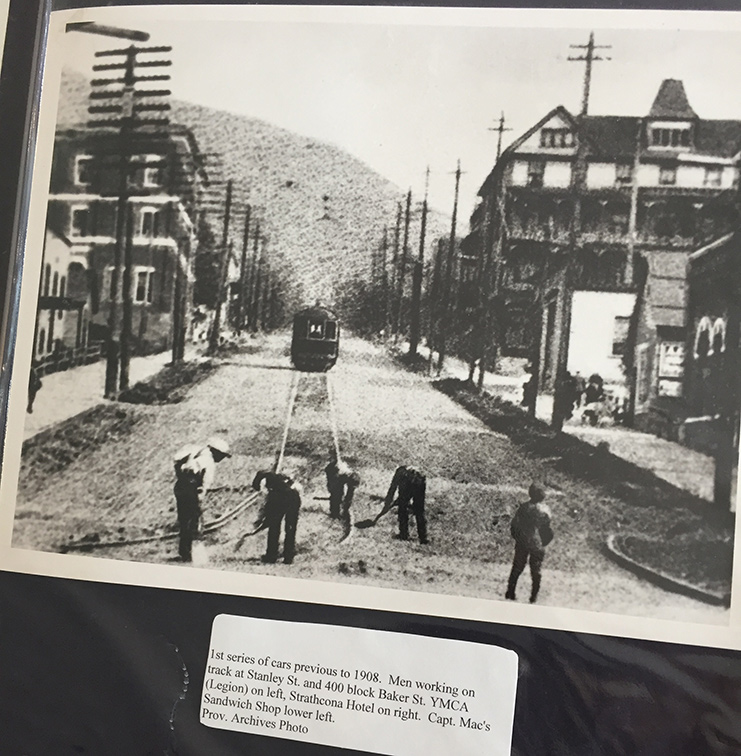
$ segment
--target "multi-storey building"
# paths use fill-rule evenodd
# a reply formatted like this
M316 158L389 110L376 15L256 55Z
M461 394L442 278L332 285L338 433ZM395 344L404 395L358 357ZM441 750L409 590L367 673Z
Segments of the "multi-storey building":
M538 364L540 386L551 390L567 372L599 373L607 380L629 384L637 417L648 416L657 398L675 399L681 394L686 300L686 268L689 254L706 240L732 227L737 216L738 155L741 148L741 121L702 120L691 108L681 81L665 80L646 117L602 116L574 116L562 105L552 110L505 150L480 189L481 202L472 215L467 251L495 273L485 281L502 303L499 348L505 353L529 356Z
M735 508L735 493L739 452L739 426L741 395L739 384L739 369L741 365L741 234L736 231L721 237L691 254L688 269L688 300L683 397L688 416L682 427L682 436L685 443L715 457L715 500L720 506Z
M61 263L59 275L59 296L64 296L64 275L67 282L67 296L85 304L80 310L80 336L58 331L61 346L72 347L89 340L104 341L108 334L116 260L120 281L128 258L130 279L128 292L118 285L118 309L125 298L132 304L132 347L138 354L169 348L175 338L183 339L187 316L187 291L192 280L192 255L195 238L194 220L203 181L198 147L189 129L174 126L161 138L135 142L142 154L132 153L124 164L120 157L122 153L119 134L82 128L65 129L57 132L52 166L47 224L50 231L45 252L45 270ZM54 252L64 244L67 263L52 262L64 256ZM40 321L36 356L42 356L40 336L43 325ZM53 339L45 328L46 351ZM42 300L46 283L42 278ZM74 295L69 287L74 283Z

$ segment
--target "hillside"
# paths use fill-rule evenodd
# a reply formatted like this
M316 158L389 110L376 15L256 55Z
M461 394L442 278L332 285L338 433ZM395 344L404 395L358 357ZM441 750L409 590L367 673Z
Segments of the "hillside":
M171 121L190 126L203 153L219 153L223 157L224 177L234 179L241 196L258 208L268 234L271 260L280 259L291 281L305 301L321 300L332 303L341 297L341 287L353 278L370 276L371 250L379 246L385 224L392 228L396 215L396 204L402 197L402 191L356 158L335 146L292 133L261 120L173 100ZM63 78L58 119L60 127L85 122L89 84L80 74L66 72ZM428 221L428 240L446 232L446 220L433 215ZM418 220L410 231L410 249L417 252Z

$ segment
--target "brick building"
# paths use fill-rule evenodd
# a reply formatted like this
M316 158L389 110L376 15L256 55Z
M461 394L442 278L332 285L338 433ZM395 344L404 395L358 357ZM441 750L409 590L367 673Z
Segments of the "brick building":
M56 136L51 175L47 224L52 236L47 238L44 264L48 268L62 239L70 256L66 280L75 283L75 301L84 300L81 341L105 341L108 331L114 262L117 242L122 263L118 275L122 275L127 245L131 260L129 292L123 293L119 287L119 298L128 297L132 306L132 341L135 354L159 351L171 347L177 329L184 339L195 238L194 219L204 177L199 166L200 155L194 138L187 128L174 126L165 137L138 139L128 162L126 185L122 185L121 152L117 133L78 128L60 130ZM123 188L127 199L122 203L119 198ZM68 338L64 346L72 346Z

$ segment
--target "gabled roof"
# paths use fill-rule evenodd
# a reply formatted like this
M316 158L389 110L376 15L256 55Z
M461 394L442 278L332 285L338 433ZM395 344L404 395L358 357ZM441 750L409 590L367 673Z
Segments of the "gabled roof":
M689 104L682 80L667 79L662 82L648 116L652 118L687 119L696 119L697 115Z

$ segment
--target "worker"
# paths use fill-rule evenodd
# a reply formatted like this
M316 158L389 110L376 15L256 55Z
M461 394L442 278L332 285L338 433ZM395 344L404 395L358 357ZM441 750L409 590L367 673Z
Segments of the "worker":
M179 449L174 458L174 464L176 479L174 490L176 500L179 531L179 555L183 562L192 562L192 541L199 537L202 509L201 505L202 497L213 485L216 464L231 456L228 442L220 437L212 437L202 446L190 444Z
M279 543L282 523L285 519L285 531L283 559L285 564L292 564L295 554L295 542L298 519L301 505L301 488L293 479L288 476L270 471L261 471L256 474L251 487L257 491L261 490L263 480L267 489L267 497L256 528L256 532L264 527L268 527L267 548L262 562L275 563L278 558Z
M340 458L336 449L331 446L329 454L330 460L325 469L329 499L329 512L331 518L341 520L347 532L352 526L352 520L351 507L355 491L360 483L360 476Z
M426 476L410 466L401 466L396 469L384 503L381 515L397 504L398 506L399 540L409 540L409 529L408 525L410 504L415 517L420 544L428 544L425 510Z
M534 483L529 486L529 500L520 504L511 522L511 534L516 543L512 567L505 596L509 600L516 600L516 585L529 560L532 581L531 588L530 603L535 603L539 592L541 581L541 569L547 545L553 540L553 534L549 509L543 502L546 494L541 487Z

